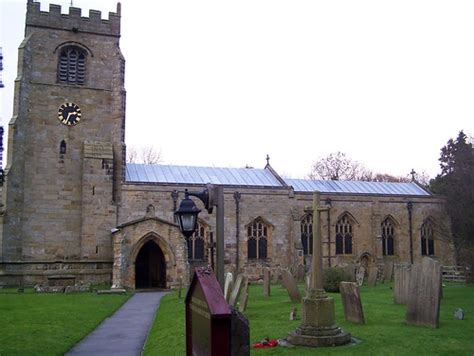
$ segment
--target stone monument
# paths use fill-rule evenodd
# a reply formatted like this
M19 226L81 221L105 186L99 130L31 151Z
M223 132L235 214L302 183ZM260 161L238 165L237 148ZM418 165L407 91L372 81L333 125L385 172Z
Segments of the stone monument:
M320 231L320 212L329 210L328 209L319 207L320 197L320 193L316 191L313 195L313 248L311 282L311 286L302 302L301 322L300 326L290 333L287 338L291 344L312 347L335 346L345 345L351 341L351 334L343 331L335 322L335 311L333 298L328 296L323 288L322 241Z
M363 309L360 297L359 288L358 284L353 282L340 282L340 291L344 312L346 321L352 322L358 324L365 324L365 320L364 316Z
M421 261L415 263L410 274L409 289L409 297L407 303L407 309L406 318L407 324L412 325L427 326L437 328L439 325L440 299L442 287L441 278L442 278L441 265L438 261L429 257L423 257Z

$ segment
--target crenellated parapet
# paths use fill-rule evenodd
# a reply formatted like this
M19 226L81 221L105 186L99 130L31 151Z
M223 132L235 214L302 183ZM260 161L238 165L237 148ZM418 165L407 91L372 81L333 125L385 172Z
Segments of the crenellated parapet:
M32 0L28 0L27 6L26 23L27 26L64 30L78 32L94 33L112 36L120 36L121 3L117 3L117 9L115 13L109 11L109 16L107 20L101 18L101 11L93 10L89 10L89 17L83 17L81 9L74 7L69 7L69 14L61 14L61 5L49 4L49 12L40 10L40 3Z

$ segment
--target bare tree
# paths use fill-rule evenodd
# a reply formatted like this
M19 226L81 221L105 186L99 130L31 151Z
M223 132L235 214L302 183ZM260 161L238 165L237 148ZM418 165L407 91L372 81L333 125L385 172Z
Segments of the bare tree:
M390 174L374 172L368 169L361 163L351 159L343 152L336 152L328 155L327 157L321 158L313 163L311 171L309 175L309 179L336 180L355 180L362 181L385 182L410 182L412 178L401 176L395 176ZM425 171L420 174L416 174L416 178L419 183L426 185L429 181L429 177Z
M338 151L318 160L313 163L311 171L309 175L309 179L319 179L342 180L364 180L363 178L370 175L370 173L362 164L347 157L346 154Z
M126 163L130 163L159 164L162 160L162 156L161 151L156 149L157 148L153 146L150 145L146 146L133 146L127 147Z

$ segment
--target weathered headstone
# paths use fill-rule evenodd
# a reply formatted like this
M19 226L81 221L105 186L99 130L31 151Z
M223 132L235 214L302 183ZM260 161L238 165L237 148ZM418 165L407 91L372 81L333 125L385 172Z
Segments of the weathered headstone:
M182 295L182 285L183 283L182 278L179 278L179 284L178 295L178 299L181 299Z
M362 266L358 268L356 275L356 283L360 286L362 286L364 281L365 275L365 268Z
M248 300L249 292L249 283L247 278L245 278L243 282L243 286L241 290L239 302L239 310L240 312L244 312L246 309Z
M390 282L392 281L393 271L393 262L391 261L387 261L386 263L385 261L383 273L384 273L384 282Z
M409 294L409 285L411 266L410 264L396 264L394 267L394 304L402 304L406 305L408 300Z
M311 273L308 273L305 277L305 286L307 292L310 288L311 280Z
M90 286L86 285L76 285L74 286L66 286L64 292L67 294L72 293L89 292L90 290Z
M228 301L229 305L234 306L235 306L242 288L244 280L244 276L240 274L239 274L234 285Z
M295 280L291 273L287 270L286 269L282 271L282 278L283 276L282 282L283 286L287 289L289 295L292 302L301 302L301 295L299 291Z
M364 324L365 322L362 305L360 297L359 288L357 283L349 282L341 282L339 287L346 321L347 321L359 324Z
M410 275L409 292L409 296L407 306L406 320L409 325L419 325L437 328L439 324L440 296L441 290L441 267L440 262L428 257L423 257L422 260L414 264Z
M238 311L234 308L232 308L231 329L231 356L245 356L250 355L250 343L249 324L248 320L245 315Z
M354 282L355 280L356 268L354 264L350 263L345 265L341 268L344 270L345 278L349 278L346 281Z
M34 288L35 292L40 293L64 293L65 289L65 287L63 286L44 286L36 285Z
M299 265L298 266L296 272L296 278L298 282L300 282L304 281L305 271L305 266L301 264Z
M456 309L454 313L454 319L459 320L464 320L464 310L459 308L460 309Z
M224 296L227 301L229 300L231 289L232 291L233 284L234 278L233 280L233 275L231 272L227 272L225 277L224 290Z
M263 294L265 297L269 297L271 292L270 283L270 270L267 266L263 271Z
M297 316L297 309L295 306L290 313L289 320L291 321L296 320Z
M376 266L371 266L373 267L369 267L368 278L368 285L369 287L373 287L376 285L377 281L378 270Z
M278 266L274 271L273 273L273 277L272 281L275 285L276 284L280 281L281 277L281 267Z

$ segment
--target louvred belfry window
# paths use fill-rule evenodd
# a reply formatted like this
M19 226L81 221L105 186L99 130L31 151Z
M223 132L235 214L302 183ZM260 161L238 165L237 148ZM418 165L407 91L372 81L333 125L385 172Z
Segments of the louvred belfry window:
M86 53L81 49L77 47L67 47L63 49L62 48L59 59L58 74L58 82L68 84L73 84L82 85L85 83L86 67Z

